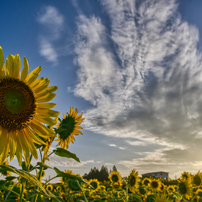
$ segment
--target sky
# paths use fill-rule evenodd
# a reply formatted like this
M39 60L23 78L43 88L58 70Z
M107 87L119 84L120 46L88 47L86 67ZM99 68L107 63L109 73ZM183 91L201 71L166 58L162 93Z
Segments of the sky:
M202 31L201 14L202 0L196 0L79 0L59 1L51 0L29 1L0 0L0 45L3 49L5 59L10 54L19 54L22 60L24 56L29 60L30 72L38 66L42 66L40 77L50 78L50 86L58 86L57 95L52 102L58 103L54 110L60 111L59 118L64 113L68 112L70 107L77 107L85 119L82 124L84 134L75 137L75 143L69 145L69 151L76 154L81 162L52 155L49 162L45 162L50 166L63 170L68 169L81 175L89 172L91 168L96 167L100 169L103 164L110 170L115 165L122 176L128 176L133 168L141 174L149 172L163 171L168 172L171 179L177 178L185 171L195 174L202 168L202 57ZM56 175L54 170L48 169L45 178ZM17 162L15 158L10 164L17 167ZM56 143L52 144L51 150L56 149ZM33 165L37 162L34 158Z

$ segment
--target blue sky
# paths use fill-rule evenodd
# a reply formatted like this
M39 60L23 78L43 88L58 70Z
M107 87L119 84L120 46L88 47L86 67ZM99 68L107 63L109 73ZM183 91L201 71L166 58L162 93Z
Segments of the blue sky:
M122 176L128 175L132 169L138 170L140 175L147 172L168 171L171 178L178 177L184 171L195 173L201 169L202 163L201 153L202 137L202 68L201 57L202 45L201 40L202 34L201 13L202 1L198 0L168 0L157 1L153 0L99 0L81 0L57 1L53 0L27 1L1 0L0 5L0 45L3 49L5 57L9 54L19 54L22 60L24 55L28 60L30 67L30 71L38 66L42 66L41 77L50 78L50 85L58 85L57 95L53 102L57 103L55 109L63 113L69 112L69 107L77 107L79 111L84 113L85 120L82 125L84 129L83 134L76 137L75 143L69 146L69 150L77 155L82 163L52 156L47 164L53 167L57 165L60 170L69 169L82 175L94 167L100 168L104 165L111 169L115 164ZM48 170L45 178L54 175L54 171ZM17 165L15 158L10 164ZM51 149L55 148L55 143Z

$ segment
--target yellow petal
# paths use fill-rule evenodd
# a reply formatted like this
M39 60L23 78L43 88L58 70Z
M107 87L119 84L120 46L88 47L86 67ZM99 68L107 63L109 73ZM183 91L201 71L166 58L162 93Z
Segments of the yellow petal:
M22 148L24 155L25 160L25 164L28 165L29 163L29 147L27 141L27 140L24 135L24 132L22 130L18 130L18 134L19 134L18 138Z
M33 158L38 159L38 154L33 142L32 138L30 138L29 129L28 131L26 127L24 130L24 134L27 141L27 143L31 152L31 154L35 157Z
M46 79L45 80L40 82L37 86L37 87L33 89L35 93L36 94L45 89L45 87L46 89L49 84L50 84L50 80L48 78Z
M43 123L46 124L51 125L55 125L57 121L54 120L48 117L43 117L37 114L36 116L35 114L35 117L38 121Z
M35 81L40 73L41 71L41 66L40 66L36 68L30 73L29 74L26 78L25 81L28 85Z
M6 75L13 77L11 76L13 76L13 63L15 56L10 54L9 54L6 60Z
M56 86L51 86L49 87L48 87L39 93L38 94L37 93L35 97L38 98L51 93L57 90L59 88Z
M10 151L10 161L12 161L12 159L13 159L16 152L17 147L16 143L16 139L15 136L16 136L14 131L10 131L9 136Z
M26 79L29 69L29 65L27 60L25 56L24 59L24 63L23 61L24 68L23 66L21 77L21 81L24 81Z
M45 80L45 79L46 78L42 77L37 79L28 86L34 91L35 88L39 86L37 85L41 84L39 83Z
M39 122L35 120L34 120L29 124L30 126L33 130L34 132L35 130L37 134L42 137L46 139L51 136L55 136L55 134L48 128Z
M37 108L41 108L39 109L46 108L52 108L56 106L56 104L54 103L39 103L38 105L37 103Z
M17 142L16 156L20 167L22 164L22 149L21 144L19 140L19 136L20 135L16 134L16 144Z
M28 127L26 129L29 133L29 134L33 141L34 142L37 144L41 145L44 144L45 145L46 144L43 140L39 138L37 134Z
M17 79L20 79L20 75L21 61L19 55L20 54L16 54L15 59L14 57L13 68L13 77Z
M4 58L3 51L0 45L0 79L4 78L5 76L5 69Z
M52 93L38 98L36 100L37 103L46 102L48 102L55 98L56 94L54 93Z

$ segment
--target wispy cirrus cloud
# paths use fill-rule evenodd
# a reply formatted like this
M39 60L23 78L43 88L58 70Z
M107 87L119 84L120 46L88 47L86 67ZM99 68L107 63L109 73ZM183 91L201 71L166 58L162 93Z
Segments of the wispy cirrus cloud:
M161 157L160 168L164 168L167 164L173 165L172 170L177 164L180 157L182 166L187 162L197 164L200 160L200 156L202 140L200 135L202 130L202 101L201 97L202 91L202 75L201 54L197 49L197 44L199 40L198 30L193 26L182 20L180 15L177 10L177 4L175 0L168 1L164 0L160 1L149 0L145 1L136 0L129 0L111 1L103 0L101 2L110 19L110 25L106 26L101 18L80 16L77 23L78 27L78 39L75 45L75 52L77 55L77 63L80 68L78 72L78 83L74 91L76 95L80 96L94 105L94 108L87 110L85 113L86 120L84 124L85 128L102 134L119 138L136 138L147 143L140 143L144 146L150 143L161 145L165 145L165 150L153 151L155 158ZM137 160L140 162L146 162L148 157L146 156ZM187 153L190 152L196 157L194 159Z
M58 54L56 44L57 40L59 39L64 28L64 18L62 14L58 11L58 9L52 6L46 6L41 9L37 16L37 21L42 27L41 26L42 33L39 38L39 51L42 56L46 58L47 61L51 62L55 65L57 64L58 58Z

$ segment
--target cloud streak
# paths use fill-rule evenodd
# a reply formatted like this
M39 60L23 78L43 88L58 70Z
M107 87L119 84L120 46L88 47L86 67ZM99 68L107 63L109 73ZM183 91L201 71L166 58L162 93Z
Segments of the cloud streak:
M55 42L60 39L61 35L62 30L63 32L64 26L64 18L63 16L55 7L51 6L45 6L47 7L43 7L37 16L37 21L42 27L42 33L40 37L39 38L39 51L42 56L49 62L52 62L54 66L55 65L56 65L58 61L58 57L57 48L55 48Z
M198 52L197 45L199 38L198 30L193 26L182 20L180 15L177 10L177 4L175 0L168 1L164 0L160 1L149 0L147 1L129 0L111 1L103 0L102 4L110 19L110 26L106 26L101 18L80 16L77 23L78 29L78 39L75 45L75 52L77 56L77 63L80 68L78 72L78 83L74 91L75 95L80 96L95 106L85 112L85 128L105 135L120 138L135 138L140 139L144 143L139 142L141 147L145 145L144 141L166 146L166 150L161 150L153 153L158 161L158 157L163 159L159 165L171 165L176 166L179 159L183 165L186 161L195 163L200 161L199 153L201 152L200 146L202 143L201 135L202 127L202 102L201 98L202 90L202 76L201 53ZM143 162L142 167L147 161L147 156L137 160ZM136 146L135 141L128 144ZM191 151L192 156L187 154Z

